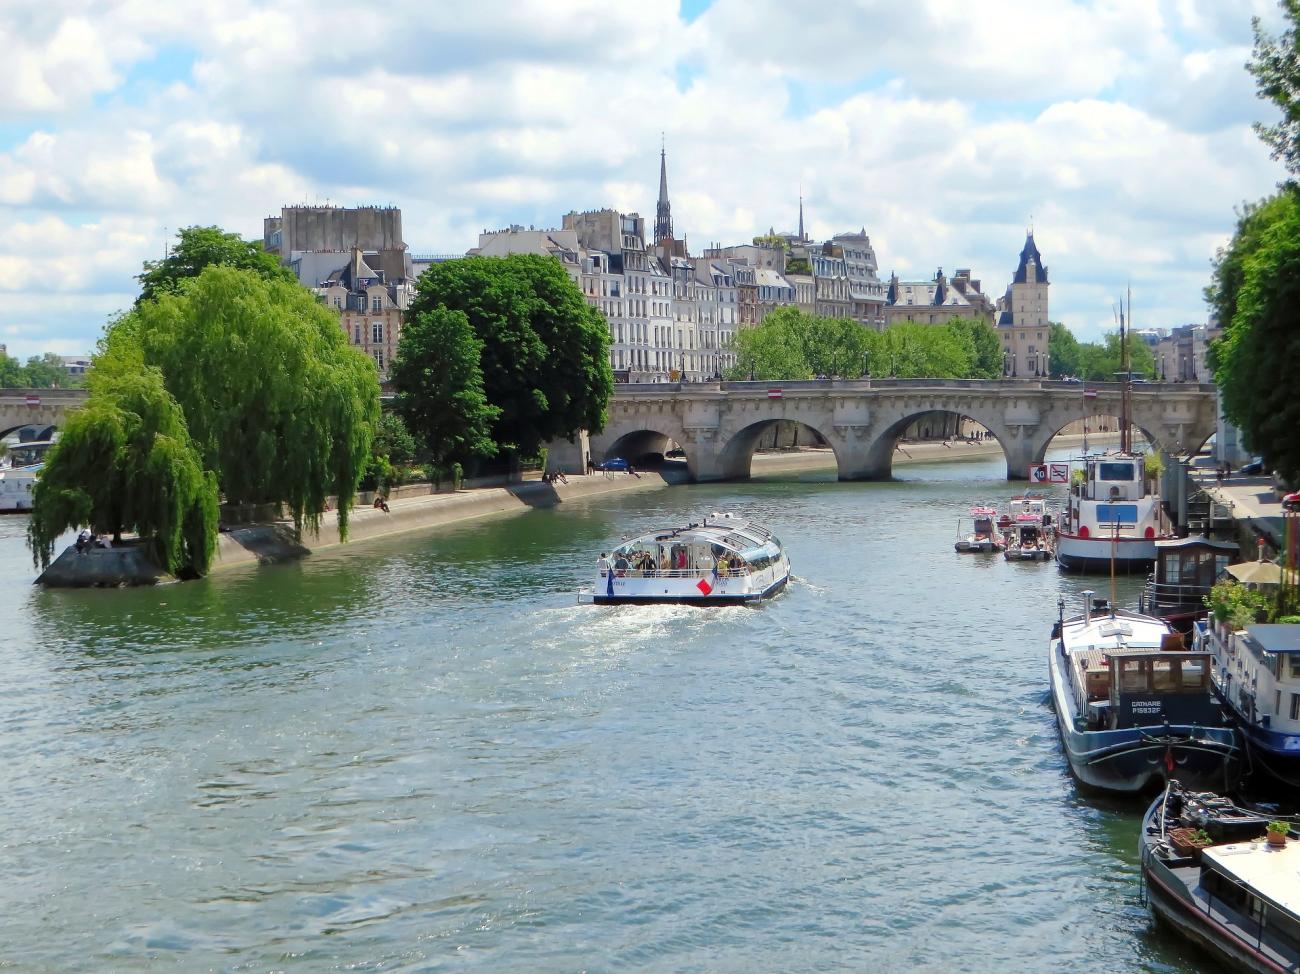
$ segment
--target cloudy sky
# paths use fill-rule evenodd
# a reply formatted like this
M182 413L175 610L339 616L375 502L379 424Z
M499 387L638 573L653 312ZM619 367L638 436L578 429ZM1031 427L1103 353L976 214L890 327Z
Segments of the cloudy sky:
M108 316L132 302L142 259L161 256L167 236L181 226L208 223L260 238L262 218L291 202L400 205L407 243L417 253L458 253L475 244L479 230L513 223L553 226L567 210L608 206L654 214L661 131L667 140L674 221L694 249L794 227L802 185L809 231L819 237L866 226L883 271L918 277L969 266L995 295L1005 289L1030 220L1052 278L1051 314L1088 339L1111 327L1113 299L1131 280L1138 326L1165 327L1205 319L1201 296L1213 252L1231 234L1234 206L1269 193L1282 173L1250 131L1250 121L1272 117L1245 71L1252 13L1279 24L1273 0L850 0L814 6L780 0L482 0L459 4L394 0L378 6L322 0L45 0L0 0L0 326L0 338L16 356L89 351Z

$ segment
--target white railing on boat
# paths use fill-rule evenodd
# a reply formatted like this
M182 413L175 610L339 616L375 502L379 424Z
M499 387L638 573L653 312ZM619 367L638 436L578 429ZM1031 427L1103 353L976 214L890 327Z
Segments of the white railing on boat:
M692 579L722 577L743 577L749 574L748 569L730 569L724 572L715 571L711 569L670 569L642 570L630 568L626 570L614 569L614 577L642 578L685 578ZM606 578L607 572L601 571L600 578Z

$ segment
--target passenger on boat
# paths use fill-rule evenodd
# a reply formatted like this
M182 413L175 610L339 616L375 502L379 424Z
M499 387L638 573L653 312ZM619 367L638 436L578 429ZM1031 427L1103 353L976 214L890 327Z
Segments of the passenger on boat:
M729 571L730 564L725 550L720 556L716 564L717 574L722 577L726 577Z
M598 560L598 570L600 577L605 577L609 569L609 562L606 553L602 552Z
M625 576L630 567L627 557L621 553L615 558L614 567L616 576L621 577Z

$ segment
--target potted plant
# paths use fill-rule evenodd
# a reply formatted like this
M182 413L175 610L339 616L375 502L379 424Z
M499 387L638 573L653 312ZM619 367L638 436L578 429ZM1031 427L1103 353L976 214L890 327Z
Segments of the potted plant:
M1204 829L1174 828L1169 831L1169 840L1174 849L1180 856L1189 857L1199 862L1202 849L1213 844L1213 839Z
M1285 846L1286 840L1290 831L1290 823L1286 821L1276 820L1269 822L1267 826L1267 841L1270 846L1279 847Z

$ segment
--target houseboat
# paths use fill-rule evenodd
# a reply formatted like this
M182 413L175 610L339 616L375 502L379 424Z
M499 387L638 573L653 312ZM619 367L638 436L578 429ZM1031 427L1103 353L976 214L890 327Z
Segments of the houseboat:
M31 511L33 490L41 472L46 454L53 445L53 440L23 442L11 446L0 464L0 513L25 513Z
M1212 617L1196 622L1194 634L1196 648L1211 655L1213 666L1212 682L1216 694L1238 724L1248 750L1246 768L1295 793L1300 793L1300 624L1250 624L1241 631Z
M1237 775L1239 751L1234 732L1226 723L1210 685L1211 653L1185 650L1182 637L1161 619L1092 602L1092 592L1084 592L1084 613L1066 618L1063 599L1050 642L1049 665L1051 697L1070 770L1083 786L1115 794L1138 794L1162 785L1169 777L1198 788L1226 788Z
M1157 541L1172 537L1172 532L1161 508L1159 498L1148 490L1144 457L1136 453L1120 452L1082 457L1075 461L1076 469L1082 470L1082 481L1072 484L1056 528L1056 558L1061 568L1068 570L1108 572L1113 562L1116 572L1147 571L1155 560Z
M1153 914L1183 936L1205 950L1229 970L1257 974L1280 974L1300 970L1300 841L1291 822L1266 818L1216 795L1189 792L1172 782L1147 810L1142 823L1140 854L1144 894Z
M681 603L712 606L756 602L781 592L790 579L790 562L778 538L764 527L728 514L713 514L695 523L652 531L623 542L598 560L595 583L579 592L580 601L603 605L624 604Z
M986 553L998 551L1005 547L1005 541L996 530L997 512L995 508L978 506L970 509L969 518L958 518L957 535L953 550L961 553L982 552Z
M1179 631L1190 633L1193 623L1208 612L1205 600L1216 580L1229 566L1238 560L1239 547L1236 543L1212 540L1200 535L1178 539L1160 540L1155 543L1156 561L1139 598L1139 611L1166 619Z

